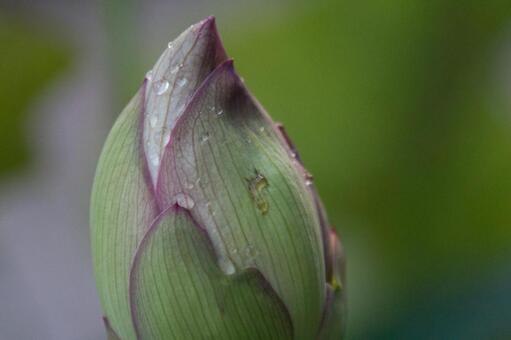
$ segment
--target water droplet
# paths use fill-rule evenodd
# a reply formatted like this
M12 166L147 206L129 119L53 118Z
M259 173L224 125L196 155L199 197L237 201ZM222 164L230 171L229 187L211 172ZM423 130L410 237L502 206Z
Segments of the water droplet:
M313 183L313 175L306 170L305 171L304 177L305 179L305 185L307 186L311 186Z
M208 133L205 133L201 136L200 140L201 144L202 144L206 143L209 139L210 137Z
M182 78L178 80L177 83L178 86L182 87L186 85L188 81L186 78Z
M195 203L191 197L183 193L178 193L174 198L177 204L181 207L187 209L191 209L194 207Z
M265 130L264 126L261 126L259 129L260 132L264 132Z
M168 43L168 47L169 49L173 49L173 42L172 41Z
M154 87L157 95L161 95L165 93L168 90L169 86L169 82L165 80L160 80L154 84Z
M150 159L152 164L155 166L158 166L160 161L159 156L157 154L153 154L155 155L152 155Z
M178 65L177 65L170 69L171 74L175 74L180 70L180 66Z
M217 113L217 116L220 116L224 114L224 111L223 110L219 110Z
M232 262L230 261L222 261L220 264L220 266L225 274L228 275L233 275L235 272L236 271L234 266Z
M296 152L292 151L291 150L290 155L292 158L296 158L297 156Z
M158 120L157 116L153 115L152 117L151 115L149 122L150 122L150 126L154 128L156 125L158 121Z
M146 73L145 77L148 81L152 81L153 74L153 70L152 69L150 70Z

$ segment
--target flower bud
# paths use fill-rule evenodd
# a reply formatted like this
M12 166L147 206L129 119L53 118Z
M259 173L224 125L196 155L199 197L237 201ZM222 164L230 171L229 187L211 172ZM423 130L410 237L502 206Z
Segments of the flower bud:
M344 328L345 302L342 252L336 236L330 230L324 211L309 174L304 168L293 145L281 126L274 123L261 106L248 91L234 69L219 39L214 20L210 17L188 29L169 45L146 78L140 89L116 121L107 139L98 164L91 201L91 242L98 290L110 339L131 339L340 339Z

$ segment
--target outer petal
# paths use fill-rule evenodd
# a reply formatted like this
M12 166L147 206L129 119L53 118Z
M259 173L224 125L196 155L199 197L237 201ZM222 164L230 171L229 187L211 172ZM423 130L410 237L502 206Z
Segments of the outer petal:
M134 339L134 332L131 322L128 293L128 282L129 270L133 254L145 231L159 212L144 171L144 161L139 134L140 116L144 91L144 85L121 114L110 132L100 158L94 183L91 202L91 237L93 260L95 269L97 286L105 316L109 319L112 329L123 339Z
M321 234L315 203L306 184L303 172L296 167L295 161L274 125L260 106L250 95L233 69L231 62L227 62L215 70L196 93L185 112L178 121L163 159L160 182L157 188L157 196L161 206L169 206L177 203L191 209L191 214L207 230L219 259L219 263L224 272L231 273L250 267L258 268L267 279L287 306L293 321L296 339L310 339L314 337L320 321L325 293L325 272Z
M140 339L163 339L167 340L196 339L274 339L279 340L292 339L292 327L285 307L258 272L254 270L248 270L238 275L225 276L217 265L213 248L205 233L193 220L188 211L172 206L150 230L142 242L135 258L130 281L134 323Z

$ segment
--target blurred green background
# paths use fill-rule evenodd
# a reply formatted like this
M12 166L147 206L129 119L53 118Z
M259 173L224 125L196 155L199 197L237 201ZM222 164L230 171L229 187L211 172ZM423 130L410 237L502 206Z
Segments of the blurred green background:
M507 1L419 1L353 1L335 0L267 2L245 1L239 4L196 1L189 5L153 3L154 11L171 11L174 21L161 20L152 35L150 11L142 12L140 2L115 0L97 4L101 28L98 34L104 45L105 73L109 99L103 113L111 124L169 40L186 26L209 14L217 14L217 23L227 50L251 90L277 121L283 122L314 177L329 214L345 245L348 261L349 339L480 339L511 338L511 4ZM31 160L35 157L25 126L35 101L57 79L72 71L80 53L76 42L43 15L10 5L0 15L0 103L0 191L15 176L36 171ZM98 142L90 146L96 156L110 125L97 132ZM90 183L83 182L79 188L88 196ZM36 26L32 17L41 18Z

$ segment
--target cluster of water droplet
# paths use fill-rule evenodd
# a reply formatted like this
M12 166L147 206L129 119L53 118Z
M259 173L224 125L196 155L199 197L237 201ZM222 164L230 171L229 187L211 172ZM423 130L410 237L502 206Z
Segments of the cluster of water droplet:
M146 100L151 100L151 105L146 105L146 109L144 125L144 145L152 176L156 177L157 172L165 146L170 142L172 128L178 116L184 109L183 103L177 107L170 101L179 99L170 98L169 92L173 87L182 88L188 83L187 77L179 77L178 72L185 66L181 63L173 65L168 65L170 72L169 79L165 78L165 72L163 77L159 79L155 79L155 72L152 70L148 71L146 75L147 85ZM174 42L168 42L168 50L164 53L171 53L174 48ZM154 69L162 66L158 62Z
M195 205L195 203L193 199L188 195L184 193L178 193L174 198L176 204L183 208L188 209L192 209Z

